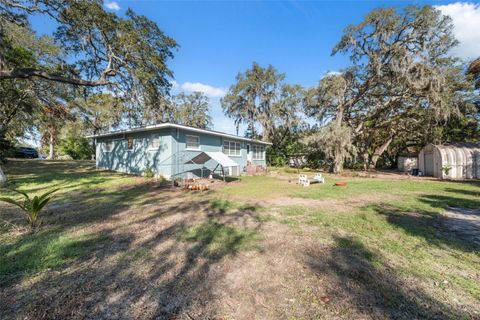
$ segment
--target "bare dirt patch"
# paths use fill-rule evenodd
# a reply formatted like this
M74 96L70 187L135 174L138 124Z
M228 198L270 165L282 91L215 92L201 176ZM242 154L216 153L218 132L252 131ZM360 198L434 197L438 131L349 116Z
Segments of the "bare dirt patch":
M88 254L73 257L60 267L16 275L0 286L0 312L2 319L287 319L474 319L480 316L473 293L466 299L449 300L449 289L438 288L426 277L402 275L376 247L357 239L349 232L333 224L323 235L314 225L300 225L294 228L275 219L283 206L349 209L384 199L385 195L366 194L345 200L327 199L323 200L292 197L280 197L249 203L235 203L215 198L215 191L200 192L158 188L153 184L139 182L119 189L98 187L92 192L68 193L65 202L50 208L45 227L40 230L54 240L61 236L89 235L91 248ZM416 239L424 237L427 244L436 242L440 248L451 244L423 230L438 221L437 215L410 214L386 207L378 211L388 223L410 235ZM372 216L361 222L375 232L375 228L385 227L382 219L371 221ZM18 236L18 243L12 244L19 250L36 244ZM64 255L82 245L78 243L60 250L59 254ZM445 251L453 259L461 251L448 247ZM453 297L462 297L465 291L460 290ZM462 267L459 257L454 263ZM20 255L12 249L10 255Z
M344 199L316 199L297 197L276 197L256 202L255 203L262 206L276 206L280 207L289 206L303 206L317 208L320 210L325 210L346 211L352 208L365 206L371 203L388 200L399 199L401 196L390 194L380 195L372 194L366 194Z
M455 233L459 237L471 242L479 246L480 246L480 209L457 208L449 207L443 214L442 224L451 232Z
M258 203L261 205L285 206L298 206L296 205L305 206L319 206L330 205L338 201L333 200L324 200L312 199L296 197L276 197L274 198L266 199Z

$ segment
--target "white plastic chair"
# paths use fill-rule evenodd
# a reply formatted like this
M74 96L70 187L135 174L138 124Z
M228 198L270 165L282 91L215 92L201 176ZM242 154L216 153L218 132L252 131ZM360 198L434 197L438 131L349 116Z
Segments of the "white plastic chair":
M313 180L318 182L319 183L323 183L321 184L325 183L325 178L320 174L322 173L318 173L314 176Z
M299 175L298 185L299 184L300 184L304 186L305 187L306 187L310 185L310 181L307 176L308 175L301 175L303 174Z

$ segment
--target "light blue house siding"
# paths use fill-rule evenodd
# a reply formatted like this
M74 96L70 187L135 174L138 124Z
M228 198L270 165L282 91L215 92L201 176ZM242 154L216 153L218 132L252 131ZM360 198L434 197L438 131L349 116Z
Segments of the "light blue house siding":
M184 177L188 175L205 176L218 165L213 159L203 165L195 164L185 164L190 160L203 151L208 152L224 152L224 143L228 142L232 145L240 148L239 154L228 156L239 165L238 169L234 168L225 174L238 175L245 171L248 161L257 165L266 166L265 149L269 144L254 140L246 140L239 137L187 127L175 125L176 126L142 131L122 132L96 136L96 166L100 168L141 175L149 165L157 176L163 175L168 178L177 177ZM187 139L188 135L192 141L198 141L198 148L187 147ZM263 153L252 151L256 148L263 148ZM156 138L156 143L152 149L152 142ZM246 153L248 148L251 154ZM129 139L131 144L129 148Z
M127 133L105 137L100 137L96 138L96 166L100 168L118 171L135 174L142 174L147 166L154 168L157 173L167 176L171 176L171 165L166 164L171 154L172 146L172 137L170 133L171 129L163 129L155 132L143 132ZM153 134L159 135L160 147L157 149L150 148L150 141ZM128 151L127 142L129 137L133 138L133 148ZM112 146L110 151L107 150L107 142L111 142Z

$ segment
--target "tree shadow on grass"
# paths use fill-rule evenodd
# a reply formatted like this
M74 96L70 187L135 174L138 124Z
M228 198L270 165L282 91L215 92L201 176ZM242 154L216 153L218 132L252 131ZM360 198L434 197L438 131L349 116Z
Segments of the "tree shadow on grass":
M467 208L476 209L480 208L480 198L476 199L472 199L455 197L449 196L439 195L435 195L424 195L419 197L419 201L426 203L432 207L437 208L460 207Z
M11 175L15 177L30 178L36 177L42 183L44 178L48 180L49 175L53 172L60 175L65 175L78 173L83 174L89 172L96 172L95 163L94 161L53 161L49 160L45 161L31 160L21 160L17 159L13 160L9 160L4 168L7 175Z
M48 189L59 188L78 189L87 188L91 188L109 181L118 179L120 177L132 177L126 174L96 170L94 162L88 161L59 161L11 160L6 167L6 173L9 178L7 188L12 189L21 188L24 192L32 193L46 191L45 186L33 186L40 184L48 184Z
M451 183L453 185L457 184L464 185L468 185L480 188L480 180L476 179L471 179L467 180L441 180L439 181Z
M83 234L78 236L63 234L58 229L52 228L51 229L27 235L23 237L16 242L7 244L4 243L0 244L0 286L5 286L10 285L15 282L20 282L25 276L44 271L48 269L57 269L65 264L85 255L89 252L95 250L96 246L108 240L108 235L94 234Z
M447 192L453 193L457 193L461 195L475 196L480 197L480 188L477 190L468 190L452 188L445 188L444 190Z
M323 250L312 249L306 252L307 265L317 274L326 275L332 282L329 288L329 295L333 304L340 300L343 305L338 307L353 310L355 315L362 314L361 318L386 319L453 319L470 318L471 315L467 314L460 310L453 309L437 299L431 296L414 284L406 283L396 275L396 271L384 261L383 257L367 248L357 239L346 237L335 237L335 246L327 251Z
M449 229L448 222L449 218L432 211L418 210L413 211L402 209L391 205L383 204L371 206L376 212L386 217L387 221L391 224L402 229L410 235L416 237L422 237L431 245L441 247L448 246L466 252L478 252L480 248L479 244L468 238L461 237L456 233ZM430 197L424 199L428 200Z
M12 260L21 261L27 259L28 253L37 250L44 254L43 248L59 237L58 233L73 229L85 224L102 224L102 220L115 218L94 233L84 242L75 243L71 259L66 259L63 265L53 266L53 270L43 269L21 270L25 271L43 270L40 277L33 281L23 281L19 278L0 291L0 299L9 303L0 305L0 312L8 317L85 319L83 318L152 318L161 319L186 318L209 318L217 316L219 306L215 304L215 285L224 278L226 271L218 266L222 260L232 258L241 250L256 249L261 222L254 219L256 208L249 208L247 215L242 208L232 210L227 216L205 200L196 198L156 208L149 215L141 212L132 215L120 211L128 210L129 201L137 198L140 191L136 190L125 196L124 201L109 194L111 202L102 203L116 208L111 212L95 216L94 212L83 214L78 212L72 221L59 223L45 234L44 242L38 241L39 236L28 236L9 246L2 254ZM72 251L72 246L66 246L55 251L62 259L67 251ZM158 199L168 200L168 196L160 195ZM245 219L253 220L246 224Z

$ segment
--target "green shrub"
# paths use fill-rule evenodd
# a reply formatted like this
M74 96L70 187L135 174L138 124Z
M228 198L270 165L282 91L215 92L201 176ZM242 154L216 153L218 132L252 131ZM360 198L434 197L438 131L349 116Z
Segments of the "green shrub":
M161 175L158 178L158 182L161 186L162 185L166 184L168 180L167 179L165 176Z
M24 198L23 203L7 197L0 197L0 201L6 202L14 205L18 207L23 210L33 231L37 226L37 222L39 214L44 207L50 200L53 197L49 196L60 189L54 189L47 192L40 196L35 196L32 198L29 197L27 193L15 190L13 190L21 194Z
M286 155L283 153L273 149L274 148L267 148L266 154L266 158L267 162L270 166L280 167L285 165L288 163L288 159Z
M155 175L155 174L152 168L148 163L143 173L143 176L147 179L152 179Z
M453 168L449 165L444 165L446 166L442 166L442 170L446 176L448 176L450 171Z
M61 139L59 143L59 150L61 154L69 156L75 160L89 160L95 151L93 146L87 138L81 136L77 136L73 137L71 136L64 139Z

